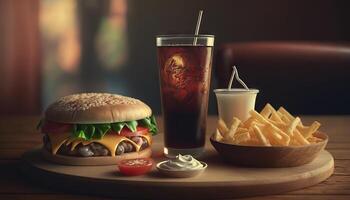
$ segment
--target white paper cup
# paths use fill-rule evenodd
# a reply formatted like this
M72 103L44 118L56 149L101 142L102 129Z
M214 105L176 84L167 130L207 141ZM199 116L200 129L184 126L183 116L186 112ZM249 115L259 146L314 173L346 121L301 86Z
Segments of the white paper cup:
M250 90L242 89L215 89L214 91L216 95L219 116L229 127L232 123L233 117L236 117L242 121L244 121L249 118L249 111L255 109L255 105L256 97L259 91L260 90L254 89L248 89Z

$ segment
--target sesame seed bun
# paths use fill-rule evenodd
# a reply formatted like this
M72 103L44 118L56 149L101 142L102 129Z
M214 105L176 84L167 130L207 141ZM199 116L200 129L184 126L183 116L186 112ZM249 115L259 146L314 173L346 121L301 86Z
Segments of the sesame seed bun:
M80 124L109 123L127 121L143 119L152 115L151 108L141 101L133 98L115 94L103 93L82 93L80 94L75 94L63 97L59 99L48 107L45 113L45 119L51 121L63 123Z

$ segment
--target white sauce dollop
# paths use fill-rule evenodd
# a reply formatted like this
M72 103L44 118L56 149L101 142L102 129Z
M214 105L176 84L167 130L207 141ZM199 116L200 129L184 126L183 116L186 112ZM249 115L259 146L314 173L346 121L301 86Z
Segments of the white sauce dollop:
M194 158L190 155L186 155L182 156L180 153L176 158L168 160L162 163L161 163L159 167L166 170L176 171L183 170L192 170L201 169L204 167L202 163Z

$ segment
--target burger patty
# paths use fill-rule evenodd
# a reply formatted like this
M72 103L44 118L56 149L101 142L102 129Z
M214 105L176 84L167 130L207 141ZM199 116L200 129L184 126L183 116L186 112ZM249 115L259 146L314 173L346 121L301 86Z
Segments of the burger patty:
M111 152L103 145L99 143L95 142L93 142L87 145L79 144L78 144L72 152L71 149L71 144L69 145L61 145L57 153L57 154L71 156L86 157L107 156L111 156ZM136 150L134 146L134 145L127 141L123 141L118 144L116 151L116 155L120 155L124 153L135 152ZM146 139L142 137L135 136L133 137L128 137L128 138L141 146L140 150L142 150L148 147L149 145ZM44 147L49 151L51 151L51 144L48 136L44 135L43 139Z

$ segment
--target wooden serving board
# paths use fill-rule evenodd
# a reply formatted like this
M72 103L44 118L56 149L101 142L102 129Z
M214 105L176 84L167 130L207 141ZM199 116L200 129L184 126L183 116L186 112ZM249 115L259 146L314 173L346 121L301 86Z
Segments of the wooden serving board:
M109 166L67 166L54 164L43 159L39 149L32 150L24 154L22 160L21 171L35 181L51 188L75 193L92 194L117 197L132 198L139 197L149 199L161 198L172 199L187 199L191 198L212 199L241 197L282 193L314 185L325 180L333 173L334 167L334 161L332 155L326 151L322 151L318 157L312 162L303 166L287 168L246 168L229 165L223 162L215 150L208 144L207 151L201 160L207 163L208 167L204 173L199 176L191 178L172 178L162 177L155 168L149 174L135 177L125 177L118 173L117 166L113 165ZM160 145L154 145L154 153L160 155ZM156 162L166 159L158 156L155 160Z

